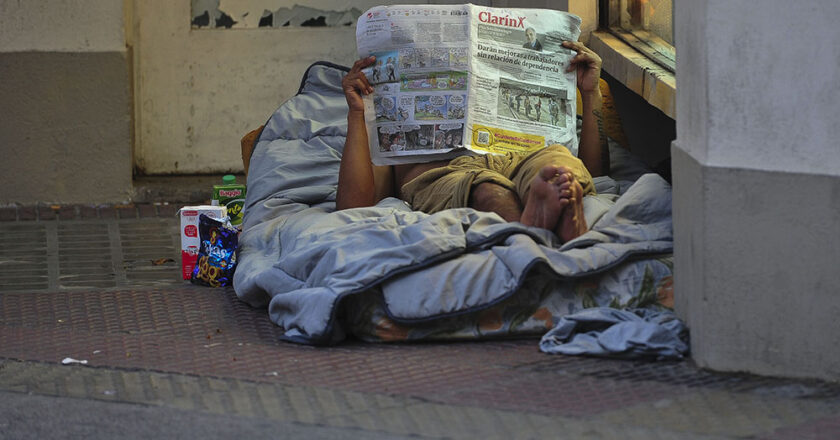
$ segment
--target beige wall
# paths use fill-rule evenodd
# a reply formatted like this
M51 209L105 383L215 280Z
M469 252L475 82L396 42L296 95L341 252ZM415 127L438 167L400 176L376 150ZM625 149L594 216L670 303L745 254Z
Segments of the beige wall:
M75 0L70 2L58 0L42 0L38 1L0 1L0 52L48 51L55 52L95 52L124 51L123 2L110 0Z
M135 55L136 137L135 164L143 174L200 173L242 171L238 141L247 132L263 123L282 102L296 93L302 73L312 62L324 60L350 66L356 58L355 27L231 29L190 29L191 10L189 1L148 0L136 3ZM527 1L493 1L497 7L546 7L564 9L572 2L572 11L584 17L586 30L595 27L595 0ZM251 16L285 4L282 0L250 0L244 3L220 2L220 8L239 22L246 11ZM353 7L363 10L376 4L396 2L371 1L307 2L308 7L343 10ZM290 7L296 3L290 0L285 6Z
M4 160L4 169L0 176L0 204L121 202L129 199L131 191L131 112L129 59L125 44L122 2L110 0L81 0L75 1L46 0L36 2L0 1L0 116L0 151Z
M136 3L137 31L135 37L137 128L135 161L138 168L145 174L198 173L242 170L238 141L247 132L262 124L281 103L296 93L303 73L312 62L323 60L348 65L355 60L355 27L346 27L259 29L190 29L191 10L189 1L150 0Z
M0 1L0 115L0 152L11 161L6 172L0 174L0 204L128 202L132 196L132 167L146 174L205 173L241 170L238 139L247 131L263 123L278 106L296 92L303 72L313 61L324 60L349 65L356 59L354 27L261 29L191 29L190 1L45 0L36 2ZM491 0L474 2L502 7L569 8L584 18L584 30L594 25L596 0ZM240 15L264 4L268 9L296 4L291 0L221 0L221 7ZM338 10L354 7L362 10L383 2L371 0L339 2L320 0L306 3L310 7ZM462 3L458 1L434 1L438 3Z

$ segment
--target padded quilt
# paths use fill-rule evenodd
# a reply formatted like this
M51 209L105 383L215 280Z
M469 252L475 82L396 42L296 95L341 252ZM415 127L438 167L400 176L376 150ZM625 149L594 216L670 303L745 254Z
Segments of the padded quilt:
M600 178L598 191L615 193L586 198L585 205L590 232L561 246L551 232L504 221L496 215L465 208L445 211L431 215L414 211L404 202L390 197L373 207L334 212L338 169L346 131L346 105L340 84L345 68L318 62L307 70L299 93L279 107L266 124L251 158L239 261L233 285L239 298L256 307L267 307L271 320L283 329L283 339L306 344L332 344L352 334L368 341L495 337L542 334L563 316L593 306L658 307L670 294L672 238L670 185L656 174L644 174L633 182Z

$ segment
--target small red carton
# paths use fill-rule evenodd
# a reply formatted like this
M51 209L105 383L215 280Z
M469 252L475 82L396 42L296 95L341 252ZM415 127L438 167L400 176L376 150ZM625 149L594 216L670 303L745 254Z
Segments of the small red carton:
M197 260L200 244L200 239L198 230L199 218L200 213L212 218L221 219L227 216L226 207L222 206L199 205L197 206L186 206L179 209L181 232L181 239L182 275L184 280L190 279Z

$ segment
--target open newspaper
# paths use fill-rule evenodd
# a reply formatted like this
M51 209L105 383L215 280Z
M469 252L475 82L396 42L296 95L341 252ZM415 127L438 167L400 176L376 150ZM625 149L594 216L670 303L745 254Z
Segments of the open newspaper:
M375 92L366 97L366 118L372 161L378 165L420 162L443 159L463 154L465 149L480 153L531 152L552 144L563 144L576 154L578 143L575 128L576 72L565 72L575 52L562 47L562 41L577 41L580 33L580 18L566 12L538 9L502 9L467 5L402 5L373 7L360 17L357 26L357 46L360 57L375 56L376 62L364 71Z

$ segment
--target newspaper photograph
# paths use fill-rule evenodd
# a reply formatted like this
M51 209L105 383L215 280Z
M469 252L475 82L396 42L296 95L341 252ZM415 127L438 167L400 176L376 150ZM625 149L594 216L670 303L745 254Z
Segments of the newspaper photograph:
M503 154L509 152L531 152L559 142L576 154L577 142L575 127L575 72L565 72L575 52L561 46L562 41L577 41L580 33L580 17L564 12L552 10L492 8L466 4L462 5L399 5L374 7L360 16L357 26L357 46L360 57L375 56L376 61L364 71L375 92L365 97L365 114L372 161L378 165L423 162L453 157L467 150L482 154Z

